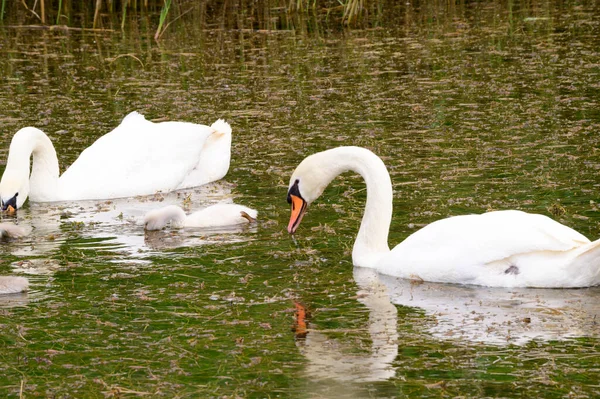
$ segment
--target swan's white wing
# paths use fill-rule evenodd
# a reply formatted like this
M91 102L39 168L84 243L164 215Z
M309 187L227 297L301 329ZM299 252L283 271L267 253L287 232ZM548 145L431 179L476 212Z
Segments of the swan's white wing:
M257 215L257 211L248 207L236 204L216 204L189 215L185 221L185 226L192 227L215 227L230 226L249 223L251 219L256 219ZM242 213L246 213L247 217L242 216Z
M585 236L545 216L512 210L491 212L479 215L456 216L434 222L411 235L396 247L377 264L377 268L381 273L408 278L414 277L429 281L468 283L478 283L482 274L489 273L489 265L517 255L547 251L554 252L564 252L590 242Z
M92 145L82 152L80 156L65 172L60 179L61 197L68 200L112 198L152 194L159 190L166 191L178 188L188 175L198 164L204 143L213 130L209 126L183 122L172 122L152 123L136 112L128 115L118 127L100 138Z

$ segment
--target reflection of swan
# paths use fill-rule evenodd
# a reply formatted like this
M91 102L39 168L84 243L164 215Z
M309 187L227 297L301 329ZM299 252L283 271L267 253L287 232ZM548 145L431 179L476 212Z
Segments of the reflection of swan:
M390 251L387 241L392 214L392 187L389 175L381 159L367 149L356 147L340 147L311 155L302 161L291 177L287 199L292 205L292 213L288 229L291 234L295 232L308 205L319 197L334 177L350 169L362 175L367 185L367 198L365 211L353 249L352 257L354 265L374 268L381 273L409 279L440 282L513 287L582 287L600 284L600 240L592 242L577 232L547 217L513 210L492 212L480 215L455 216L437 221L414 233Z
M27 279L23 277L11 276L0 276L0 294L10 294L23 292L27 290L29 283ZM10 223L0 223L0 237L22 237L26 232L24 228Z
M0 223L0 238L16 238L24 236L26 234L26 230L24 228L14 224L8 223Z
M0 295L0 308L4 308L23 307L28 305L30 298L30 294L27 292L22 292L20 293L15 293L8 295Z
M174 205L168 206L148 212L145 216L144 221L145 230L159 230L170 224L174 227L198 227L202 228L209 227L232 226L254 222L257 216L257 211L241 205L233 204L216 204L190 214L187 216L181 207Z
M47 262L48 256L63 247L66 241L79 236L88 238L81 242L70 242L70 246L76 245L80 249L91 249L103 252L109 251L115 255L115 260L121 259L117 256L122 253L129 262L139 262L146 263L155 250L167 248L197 246L247 241L251 233L256 232L256 225L228 226L201 230L201 235L197 230L191 229L173 234L169 231L144 234L142 221L145 214L155 208L159 204L166 205L186 203L192 203L200 207L205 207L215 203L225 203L233 201L232 185L221 179L220 181L185 190L151 196L115 199L104 201L82 201L59 203L32 203L17 213L19 224L32 231L27 237L0 247L1 251L20 257L27 257L28 261L21 265L13 265L14 270L28 274L37 274L54 273L57 266ZM44 256L45 262L35 262L36 257Z
M27 279L23 277L13 276L0 276L0 294L7 294L18 293L26 291L28 287L29 283Z
M423 309L430 318L426 321L428 332L441 339L496 344L524 344L534 339L541 340L555 340L585 336L600 337L600 327L597 323L600 313L600 288L572 289L557 290L522 288L495 288L436 283L417 283L389 276L380 275L380 280L387 288L391 301L395 304Z
M381 381L389 379L395 375L395 370L391 364L395 359L398 353L397 308L391 303L385 286L379 282L377 275L372 269L355 268L354 277L360 288L357 294L358 300L366 306L369 311L368 331L372 342L371 350L366 354L361 355L351 353L351 347L344 351L337 340L328 338L324 333L308 328L304 338L297 339L297 344L308 361L306 372L314 378L359 382L364 381Z
M29 195L34 202L92 199L104 199L153 194L157 191L169 191L197 186L222 178L228 171L230 159L231 127L220 119L210 127L186 122L169 122L155 123L148 121L140 114L133 112L125 117L120 125L111 132L103 136L82 152L78 159L59 177L59 166L55 150L50 140L41 130L31 127L20 129L12 139L6 168L0 183L0 198L4 211L10 206L16 209L21 207ZM29 172L30 158L33 154L31 176Z

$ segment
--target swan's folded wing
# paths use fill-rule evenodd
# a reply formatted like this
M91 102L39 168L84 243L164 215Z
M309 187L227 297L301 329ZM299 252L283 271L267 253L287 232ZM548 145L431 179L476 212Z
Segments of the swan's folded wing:
M100 138L92 145L82 152L80 156L65 172L60 179L60 187L63 197L70 200L81 199L100 199L152 194L158 191L168 191L176 189L186 177L198 164L205 141L213 131L209 126L183 122L172 122L154 123L147 121L140 114L132 113L126 117L116 129Z
M511 210L493 212L477 215L456 216L434 222L417 231L395 247L390 254L382 259L378 267L382 273L409 277L413 274L425 280L442 281L438 278L441 272L448 281L467 282L470 277L475 277L479 274L478 267L519 254L542 251L566 251L590 242L587 238L574 230L545 216ZM435 274L437 278L429 278L428 273Z

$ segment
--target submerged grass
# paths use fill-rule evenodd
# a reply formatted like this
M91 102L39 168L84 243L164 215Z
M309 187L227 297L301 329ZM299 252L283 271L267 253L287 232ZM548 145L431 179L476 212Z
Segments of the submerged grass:
M597 197L600 137L598 77L599 15L579 5L565 11L562 1L554 4L550 20L524 20L538 15L528 5L512 8L510 25L502 3L473 3L463 8L436 8L428 1L428 9L409 8L401 32L383 29L306 34L302 29L280 34L254 30L203 29L190 18L170 26L161 45L151 42L157 25L135 34L6 30L0 60L3 90L0 96L4 132L0 146L5 161L11 133L26 125L40 126L53 137L63 168L103 133L110 131L129 110L141 110L147 117L210 123L221 116L233 124L232 165L225 181L235 184L228 198L260 209L258 228L234 235L166 230L155 236L145 235L126 207L124 217L96 224L62 209L49 224L49 205L25 207L18 222L35 224L31 238L1 244L0 273L29 275L32 289L26 297L2 298L0 305L0 397L283 397L287 398L426 397L598 397L600 373L598 307L584 308L562 326L573 333L550 341L540 337L519 345L512 341L523 327L529 332L554 315L543 313L525 323L519 313L497 328L508 327L502 344L472 341L466 324L502 312L495 295L491 315L460 313L456 320L448 319L449 311L429 313L418 298L394 306L398 319L387 327L399 337L385 342L399 351L388 364L391 374L386 380L359 382L326 378L316 359L305 355L318 336L325 339L324 359L336 359L332 367L380 353L373 351L372 333L380 317L364 304L367 298L354 277L351 262L352 245L363 212L366 192L361 179L353 174L341 175L310 208L294 240L284 231L290 212L285 200L288 180L295 165L309 153L339 145L361 145L377 151L389 168L395 187L394 218L389 238L392 246L423 225L445 216L513 208L550 215L593 238L600 236ZM308 337L303 341L293 333L295 302L300 300L309 310ZM469 296L454 298L438 287L446 304L461 306L472 297L476 312L483 306L476 299L486 289L453 286ZM120 26L120 1L98 14L98 26ZM575 292L586 300L570 303L598 303L599 288ZM173 1L164 26L186 10L185 2ZM141 3L132 1L125 18L134 22ZM74 15L73 3L63 0L63 15ZM156 18L165 2L148 2ZM113 206L104 202L91 213L101 215ZM86 16L91 24L95 4L87 2ZM552 290L559 305L567 291ZM403 291L413 296L419 286L410 284ZM507 306L511 308L524 301L515 295ZM334 11L341 18L343 7L336 2ZM548 309L563 314L569 306ZM207 3L206 13L218 12Z

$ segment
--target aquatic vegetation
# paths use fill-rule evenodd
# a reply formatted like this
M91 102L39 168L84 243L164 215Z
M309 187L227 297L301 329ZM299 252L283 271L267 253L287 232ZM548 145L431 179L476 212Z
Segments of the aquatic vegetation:
M59 27L39 29L40 21L17 2L7 2L0 52L1 111L0 159L5 159L12 134L24 126L37 126L49 134L65 167L131 110L140 110L151 120L185 120L199 123L224 117L233 128L231 167L224 181L187 191L119 200L25 205L12 222L31 229L31 235L0 244L0 274L28 277L29 293L0 297L0 397L283 397L287 398L426 397L599 397L600 288L543 292L440 285L380 278L364 285L351 264L351 249L364 209L366 190L360 177L345 173L331 184L303 222L302 234L292 240L286 230L290 210L285 197L293 168L308 154L342 145L359 145L378 153L389 168L394 186L394 213L389 242L399 242L420 227L442 217L510 208L549 215L555 203L565 209L555 218L591 238L600 236L598 193L600 110L598 54L600 35L595 2L413 2L385 10L380 29L343 29L341 3L315 23L311 0L296 20L259 2L247 1L247 14L237 1L199 2L195 9L171 23L157 44L153 39L164 2L149 0L150 13L139 11L144 2L131 0L122 32L122 1L103 2L95 31L73 29L92 28L96 2L62 2ZM146 211L168 205L188 205L190 213L218 202L241 202L259 211L257 223L240 231L170 230L144 233L142 221ZM165 24L187 11L186 1L172 1ZM306 307L305 338L298 336L297 302ZM58 2L45 0L47 20L54 24ZM340 371L363 379L357 382L339 381Z

